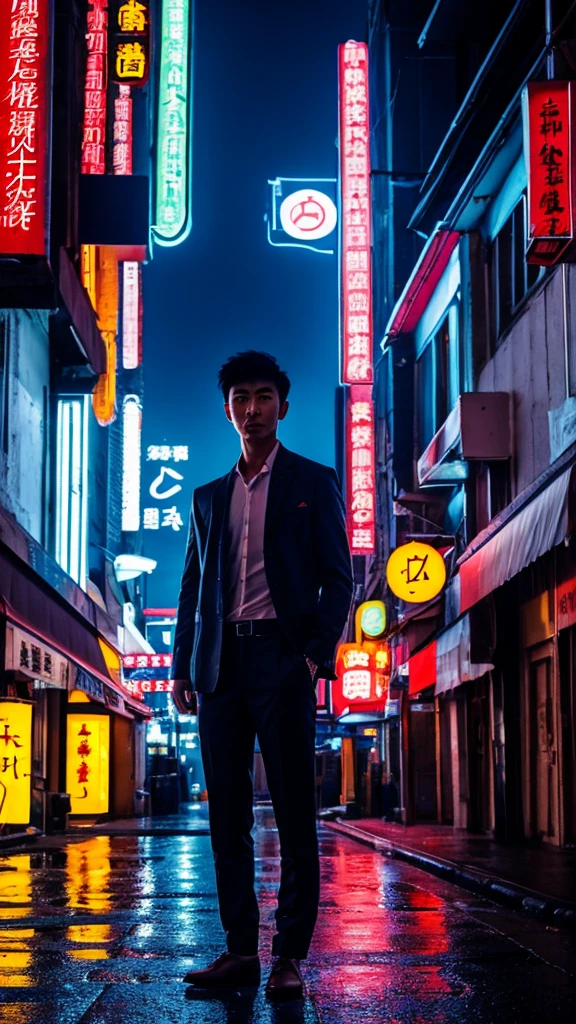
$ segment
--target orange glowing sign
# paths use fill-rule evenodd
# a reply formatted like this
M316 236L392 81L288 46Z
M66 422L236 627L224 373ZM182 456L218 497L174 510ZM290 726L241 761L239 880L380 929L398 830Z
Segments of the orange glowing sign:
M524 118L525 154L528 176L528 262L543 265L556 264L573 239L574 225L572 187L573 143L573 120L576 95L574 83L558 81L530 82L524 91Z
M365 710L371 712L382 711L387 698L390 672L390 651L387 643L373 641L365 641L361 643L349 643L341 644L337 652L336 665L337 681L332 682L332 707L334 715L339 716L347 709L351 711Z
M437 597L444 587L446 580L446 566L440 553L429 545L414 541L396 548L389 557L386 569L387 581L391 591L398 597L408 603L425 603Z
M110 723L107 715L85 714L68 714L67 725L67 755L66 786L71 798L71 813L76 814L100 814L108 812L109 802L109 765Z
M105 342L107 355L107 370L99 378L93 393L93 409L98 423L103 426L109 425L115 419L117 356L116 336L119 298L118 293L118 262L114 247L98 247L98 265L96 273L96 287L98 324Z
M0 824L28 824L30 819L32 755L32 702L0 699Z

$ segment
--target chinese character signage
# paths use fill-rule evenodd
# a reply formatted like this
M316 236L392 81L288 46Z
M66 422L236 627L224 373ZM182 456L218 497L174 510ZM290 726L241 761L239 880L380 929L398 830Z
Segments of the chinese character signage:
M429 545L414 541L394 549L388 560L386 571L387 581L391 591L402 600L409 603L424 603L432 600L440 594L446 581L446 566L440 553Z
M162 0L162 19L159 88L157 164L156 179L156 223L153 230L158 243L166 246L177 245L187 237L191 224L191 127L192 105L191 72L192 38L192 0Z
M153 654L132 654L124 655L123 660L123 667L126 669L166 668L172 667L172 655L168 653Z
M147 83L150 67L150 0L109 0L110 62L110 80L121 85L141 87Z
M122 268L122 364L124 369L135 369L140 365L142 353L142 314L140 265L136 262L129 261L121 264Z
M346 513L348 533L352 555L365 555L375 553L375 455L373 406L370 386L353 386L347 389L346 420Z
M114 101L113 144L113 173L121 175L132 175L132 99L130 93L130 86L120 85L118 91L118 96Z
M5 699L0 698L0 824L28 824L30 820L32 745L32 702Z
M193 483L191 462L194 451L177 436L168 437L148 434L142 450L142 498L141 521L144 543L144 554L158 562L155 570L146 580L147 594L146 603L149 608L162 609L174 609L177 603L178 589L186 547ZM165 650L162 644L150 641L157 652Z
M572 189L573 143L573 106L576 95L574 83L555 81L530 82L524 93L524 121L525 153L528 181L528 241L527 262L548 265L558 262L574 237L574 222Z
M172 693L174 684L173 679L154 679L148 680L132 679L125 684L133 696L140 699L145 699L146 694L165 693Z
M372 336L373 330L371 280L371 229L370 150L368 84L368 49L366 44L351 41L339 47L339 96L340 118L339 143L340 162L341 256L341 381L348 384L371 383L373 379Z
M63 689L67 689L69 683L70 665L67 659L30 634L11 625L7 625L6 632L6 651L5 666L7 670L13 671L32 679L41 687Z
M87 174L105 174L106 165L105 154L106 148L107 62L108 40L107 34L108 18L108 0L88 0L87 23L87 58L84 94L84 117L81 171Z
M180 511L181 505L174 500L182 493L184 476L182 472L165 464L169 462L179 463L188 461L188 446L178 445L149 445L147 449L147 461L160 463L158 470L148 488L148 494L156 502L162 502L161 506L148 504L143 513L143 529L152 530L168 528L178 532L184 527L184 520Z
M349 643L341 644L337 651L336 666L337 680L332 682L332 712L338 717L346 711L354 711L363 710L369 712L383 711L389 693L390 663L390 654L388 644L381 642L365 641L361 643Z
M49 111L51 92L48 55L50 39L50 0L2 0L0 7L0 254L42 255L46 253L49 163L47 158Z
M67 723L67 748L66 787L71 799L71 814L100 814L107 813L109 805L109 766L110 724L108 715L80 714L68 714Z
M269 188L268 208L266 213L267 235L269 243L276 247L299 247L330 255L334 254L336 247L337 210L336 179L311 179L277 178L268 182Z

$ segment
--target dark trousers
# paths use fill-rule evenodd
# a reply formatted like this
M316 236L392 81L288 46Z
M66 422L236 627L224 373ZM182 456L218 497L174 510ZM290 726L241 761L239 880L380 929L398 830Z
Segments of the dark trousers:
M307 664L280 634L240 637L225 632L219 680L214 693L199 695L199 732L208 793L211 840L215 863L219 908L229 951L242 955L254 955L258 950L259 911L254 888L253 799L253 771L255 736L259 740L278 829L281 855L281 877L272 954L297 959L306 958L317 916L319 896L319 865L315 805L315 757L314 750L316 695Z

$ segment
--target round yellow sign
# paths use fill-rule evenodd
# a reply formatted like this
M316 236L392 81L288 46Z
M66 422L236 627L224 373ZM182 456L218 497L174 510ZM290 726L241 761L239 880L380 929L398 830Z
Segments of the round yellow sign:
M444 562L438 551L429 545L414 541L395 549L388 559L386 571L387 581L391 590L396 596L409 603L425 603L435 598L441 591L446 581L446 570Z

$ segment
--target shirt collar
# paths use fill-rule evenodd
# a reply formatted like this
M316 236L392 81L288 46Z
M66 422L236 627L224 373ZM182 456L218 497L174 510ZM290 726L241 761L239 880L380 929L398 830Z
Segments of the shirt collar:
M277 440L276 444L267 457L259 473L253 479L250 483L259 478L260 475L266 473L271 472L272 468L280 446L280 441ZM241 456L239 459L236 465L236 474L245 482L239 466Z

